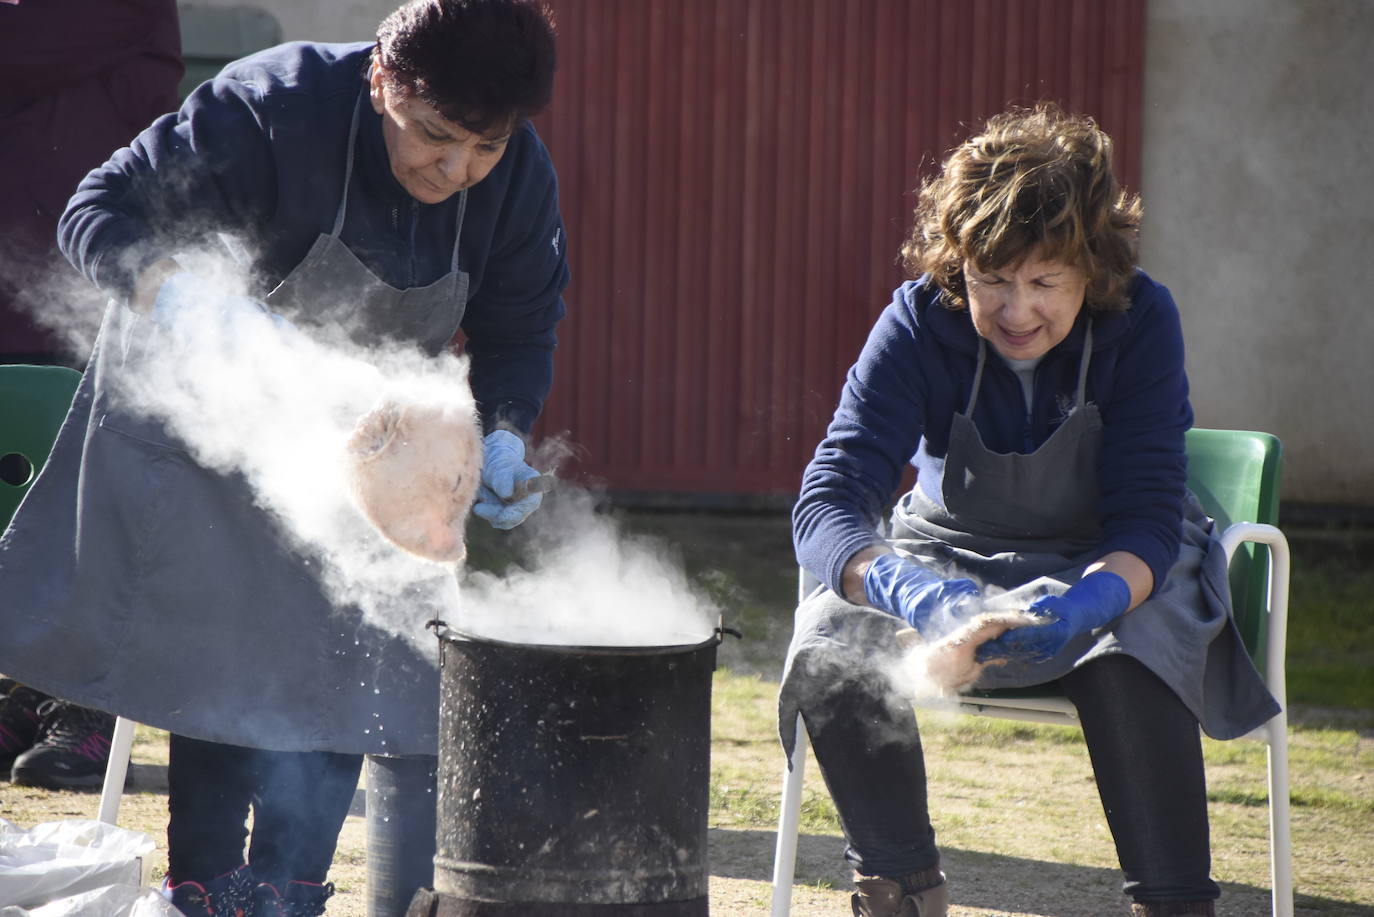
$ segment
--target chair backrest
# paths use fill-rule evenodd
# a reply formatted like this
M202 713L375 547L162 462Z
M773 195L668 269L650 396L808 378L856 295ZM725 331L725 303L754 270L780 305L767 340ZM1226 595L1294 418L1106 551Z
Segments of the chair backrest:
M4 529L30 485L46 461L73 398L82 373L60 366L0 365L0 530Z
M1254 522L1277 525L1282 451L1280 441L1269 433L1195 428L1187 432L1188 486L1196 494L1206 512L1216 520L1218 532L1234 522ZM1268 548L1248 542L1240 547L1231 563L1230 578L1236 623L1253 660L1263 669L1268 603L1269 564Z

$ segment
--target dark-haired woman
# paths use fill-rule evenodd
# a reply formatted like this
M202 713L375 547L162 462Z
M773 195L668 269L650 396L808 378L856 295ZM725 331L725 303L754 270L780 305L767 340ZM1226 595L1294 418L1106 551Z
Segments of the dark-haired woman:
M1223 553L1186 482L1184 435L1191 423L1179 314L1168 291L1134 266L1140 203L1120 190L1111 172L1111 141L1092 121L1045 107L996 116L954 152L922 190L914 231L902 254L913 280L899 287L849 373L833 422L806 471L793 519L798 558L826 586L800 605L782 693L780 727L790 753L796 714L802 714L845 833L855 877L854 914L872 917L944 917L950 899L927 806L924 762L915 719L899 684L897 631L909 627L934 640L973 614L992 593L1040 618L980 646L980 688L1026 686L1058 681L1077 707L1134 914L1211 914L1218 889L1212 878L1199 725L1217 739L1242 735L1278 712L1231 623ZM881 516L908 461L917 469L916 483L892 511L889 539L877 534Z
M529 119L551 100L555 40L549 14L537 0L413 0L383 21L373 43L287 43L232 63L82 181L59 224L62 251L112 300L92 362L50 462L8 534L0 571L6 606L0 668L53 693L171 731L168 889L185 914L323 914L327 873L365 754L430 757L436 753L437 675L432 661L335 605L241 480L200 466L165 429L121 404L117 382L144 348L156 346L163 313L214 289L177 253L231 239L255 301L224 300L275 314L304 330L341 331L362 344L398 340L438 355L463 329L471 384L487 434L482 494L474 511L500 529L516 525L536 507L539 495L512 500L513 482L536 473L523 460L523 442L547 396L568 268L554 168ZM255 817L246 861L244 851L250 805Z

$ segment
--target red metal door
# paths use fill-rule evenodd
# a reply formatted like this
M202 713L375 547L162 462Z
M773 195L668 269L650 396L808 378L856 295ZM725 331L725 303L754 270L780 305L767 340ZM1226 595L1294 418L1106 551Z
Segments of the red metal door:
M920 180L979 120L1012 104L1047 99L1094 116L1117 141L1118 173L1127 185L1138 185L1145 0L553 0L560 38L556 97L537 124L559 171L573 277L556 360L555 387L539 429L543 435L565 433L579 451L571 471L616 491L742 498L791 494L832 413L843 379L871 324L902 278L896 260Z

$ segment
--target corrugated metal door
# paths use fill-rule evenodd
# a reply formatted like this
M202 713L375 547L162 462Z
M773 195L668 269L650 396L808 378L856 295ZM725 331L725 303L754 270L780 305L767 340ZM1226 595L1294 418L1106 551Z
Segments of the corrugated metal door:
M572 471L615 490L698 495L790 495L833 410L845 372L901 276L896 259L920 179L977 121L1012 104L1048 98L1095 117L1118 142L1118 173L1129 186L1137 184L1145 0L553 0L561 39L555 103L537 122L559 170L573 269L568 318L561 328L555 383L539 432L566 435L579 449Z

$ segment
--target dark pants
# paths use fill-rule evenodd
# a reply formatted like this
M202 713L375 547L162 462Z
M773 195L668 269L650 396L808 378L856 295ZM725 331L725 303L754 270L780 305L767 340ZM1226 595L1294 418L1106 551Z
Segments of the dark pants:
M1175 694L1141 663L1126 655L1110 655L1085 664L1062 679L1060 684L1078 709L1097 784L1125 877L1124 891L1138 901L1195 901L1217 899L1220 890L1210 878L1210 845L1201 741L1197 721ZM926 776L919 734L910 707L883 699L871 679L845 680L810 700L803 711L815 753L848 840L847 858L860 874L896 877L931 867L940 860L927 807Z
M202 741L173 734L170 738L169 775L168 873L172 882L206 881L242 866L250 805L253 813L253 829L247 857L256 880L283 887L288 880L323 883L333 859L339 833L350 808L359 779L363 756L319 752L305 753L275 752Z

